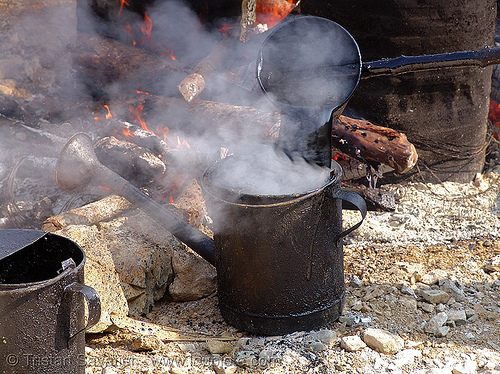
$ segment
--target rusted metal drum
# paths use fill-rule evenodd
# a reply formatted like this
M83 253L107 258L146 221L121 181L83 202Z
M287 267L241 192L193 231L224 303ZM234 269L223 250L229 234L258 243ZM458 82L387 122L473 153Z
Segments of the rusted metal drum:
M380 125L390 127L405 133L409 141L416 145L419 158L416 180L434 182L446 180L464 182L469 182L477 172L481 172L484 164L487 124L492 68L464 67L412 73L395 76L375 77L361 81L348 106L358 114ZM496 0L428 0L424 1L410 0L351 1L331 0L301 0L301 13L328 18L342 25L356 40L364 60L369 61L396 57L472 50L493 46Z
M209 214L214 222L214 233L218 288L219 307L226 322L238 328L254 333L270 335L286 334L294 331L315 329L335 321L341 313L345 291L343 267L343 254L342 237L359 226L360 222L346 231L342 231L342 200L347 201L361 211L363 219L366 213L366 204L358 194L340 189L341 169L336 162L326 174L326 180L311 191L285 195L254 195L242 193L218 180L218 171L225 168L232 168L234 160L232 155L207 170L202 179L202 184Z
M83 284L85 255L81 248L71 240L57 235L34 230L0 230L0 373L39 374L69 373L80 374L85 373L85 344L84 331L100 319L100 304L98 296L93 289ZM88 304L88 321L85 325L84 306L84 297Z

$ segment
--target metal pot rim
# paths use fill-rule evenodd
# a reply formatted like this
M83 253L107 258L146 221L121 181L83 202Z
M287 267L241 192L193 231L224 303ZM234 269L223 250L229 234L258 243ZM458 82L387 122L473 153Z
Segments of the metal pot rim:
M47 232L47 233L39 238L50 236L65 240L70 242L78 248L82 255L82 259L80 263L74 268L71 267L66 269L56 276L48 279L35 282L19 283L0 283L0 292L7 292L12 293L18 292L23 293L51 286L67 276L73 272L78 272L84 265L86 261L86 257L85 253L81 247L75 242L65 237L55 234ZM38 230L18 230L21 231L40 231Z
M224 159L218 161L213 165L207 168L201 179L201 187L204 193L210 195L210 198L228 204L241 207L247 207L258 208L283 206L295 202L307 199L314 195L335 184L340 187L340 183L342 174L342 170L340 166L336 161L332 160L330 170L330 179L323 185L312 190L306 191L300 193L283 195L271 195L245 194L238 191L216 187L210 183L210 174L226 160ZM253 200L271 201L268 203L261 203L237 202L245 199L244 196ZM226 196L234 198L230 199L224 198L213 191L218 191Z

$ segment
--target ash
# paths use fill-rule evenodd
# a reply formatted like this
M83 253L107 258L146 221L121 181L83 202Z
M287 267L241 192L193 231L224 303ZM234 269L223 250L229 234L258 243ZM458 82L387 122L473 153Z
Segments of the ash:
M369 212L362 226L352 234L349 242L353 245L364 245L375 242L402 245L417 243L432 245L473 239L480 237L490 237L496 240L500 235L500 223L499 219L500 209L498 197L499 191L499 174L492 172L482 175L478 175L474 182L466 184L447 182L439 184L408 183L399 185L382 185L381 189L393 193L397 201L395 212ZM354 212L344 211L344 224L354 224L358 218Z

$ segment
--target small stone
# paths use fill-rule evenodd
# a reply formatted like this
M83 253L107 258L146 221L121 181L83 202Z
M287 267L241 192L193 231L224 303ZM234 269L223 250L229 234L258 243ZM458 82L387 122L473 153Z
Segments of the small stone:
M118 374L120 373L117 368L111 367L107 367L103 368L101 373L104 374Z
M338 333L335 331L327 329L322 329L311 334L312 338L317 340L328 346L329 346L333 345L336 341L338 337Z
M488 273L499 272L500 272L500 255L499 255L492 258L487 265L484 266L484 271Z
M363 349L367 347L366 343L359 337L359 336L356 335L352 336L346 336L341 338L340 346L344 349L349 352L355 352Z
M467 319L467 322L472 323L474 323L479 317L479 315L477 314L475 314L473 315Z
M440 312L431 318L426 324L424 330L427 333L434 334L436 337L441 332L440 330L446 322L448 318L447 314L443 312Z
M438 269L435 270L428 273L427 273L421 277L420 282L430 286L438 283L440 279L444 278L447 275L445 271Z
M164 345L162 341L160 339L153 335L150 335L146 336L140 336L136 338L132 341L131 347L132 351L153 351L161 349Z
M436 305L436 311L437 313L444 312L447 308L445 304L444 304L441 303Z
M350 280L349 285L353 287L354 288L359 288L363 286L364 285L362 281L358 276L354 275L353 274L350 278Z
M327 349L327 346L321 342L316 340L311 340L313 341L308 341L304 343L304 347L308 350L312 352L319 352L324 350Z
M233 349L233 345L227 342L214 339L211 339L207 341L207 347L210 353L213 354L225 354L230 353Z
M478 314L482 314L486 312L486 310L481 304L477 303L475 304L474 304L473 308L475 313Z
M451 297L447 292L440 290L426 289L424 289L420 291L421 296L428 302L433 304L437 304L442 303L444 304L448 302Z
M416 311L417 309L417 300L413 297L402 297L400 300L401 305L410 310L411 311Z
M91 354L94 350L93 348L86 346L85 347L85 354Z
M188 370L181 367L176 366L172 366L170 369L170 374L188 374Z
M363 335L363 341L370 347L381 353L388 354L393 354L399 351L404 345L404 341L400 337L386 331L379 329L367 328Z
M237 368L237 366L233 365L228 365L230 366L225 365L224 361L220 362L214 362L213 367L214 370L216 374L233 374L236 372Z
M438 328L434 334L434 336L439 337L444 337L448 334L451 329L449 326L442 326Z
M236 360L235 360L237 365L241 367L253 367L258 363L258 359L256 353L252 351L241 351L237 353Z
M465 299L465 295L463 290L458 287L455 283L448 279L444 279L439 282L440 289L450 294L455 300L460 301L464 301Z
M352 326L356 324L359 320L359 317L351 313L346 314L348 315L340 316L339 318L339 322L341 323L345 323L346 326Z
M414 296L415 298L415 293L413 289L412 289L407 286L402 286L401 289L401 293L405 295L407 295Z
M453 321L456 326L458 326L465 325L467 319L466 314L464 310L450 310L446 312L449 321Z
M422 303L421 307L424 312L429 313L433 313L435 309L435 306L433 304L427 303Z
M406 349L397 353L395 362L396 367L400 368L401 367L405 365L408 365L413 364L416 357L421 357L423 353L419 350L413 349Z
M363 305L361 301L359 300L357 300L352 304L350 309L354 311L360 311L363 307Z
M377 286L370 286L367 290L365 294L362 298L363 301L368 301L381 296L385 293L384 292L382 288Z

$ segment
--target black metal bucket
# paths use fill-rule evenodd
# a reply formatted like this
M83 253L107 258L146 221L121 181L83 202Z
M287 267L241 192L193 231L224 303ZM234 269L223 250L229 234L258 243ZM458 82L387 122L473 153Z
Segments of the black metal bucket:
M332 169L327 169L325 183L310 191L295 194L266 196L245 194L226 188L216 179L219 168L231 167L232 156L221 161L206 171L202 179L202 184L209 214L214 221L215 254L217 267L219 307L224 318L231 325L253 333L269 335L285 334L295 331L316 329L338 318L342 309L345 290L344 282L342 237L358 227L362 221L347 230L342 231L342 199L353 205L365 216L367 207L360 195L340 189L341 167L333 161Z
M81 248L71 240L57 235L35 230L0 230L0 373L35 373L39 374L72 373L84 374L85 370L85 346L84 331L94 325L100 319L100 303L97 293L90 287L83 285L85 255ZM84 306L84 297L88 306L88 320L85 325Z

